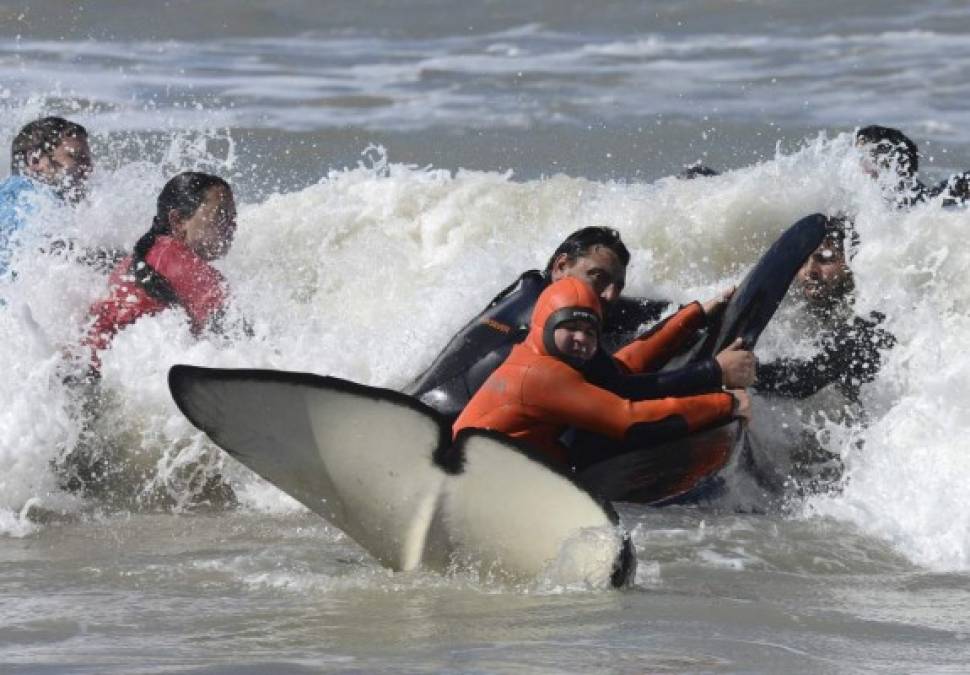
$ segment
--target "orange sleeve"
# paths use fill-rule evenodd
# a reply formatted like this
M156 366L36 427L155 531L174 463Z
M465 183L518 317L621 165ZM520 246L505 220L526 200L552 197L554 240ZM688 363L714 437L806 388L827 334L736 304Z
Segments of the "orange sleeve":
M657 370L670 359L691 335L705 324L705 316L702 306L697 301L689 304L660 324L627 345L614 354L614 358L626 367L630 373L639 373Z
M530 407L541 409L539 415L544 421L571 426L605 435L617 440L623 439L629 428L635 424L656 422L672 417L682 418L688 432L732 419L734 398L725 392L685 397L672 397L634 402L619 397L586 381L579 372L560 362L553 366L533 367L525 376L522 389L523 403Z

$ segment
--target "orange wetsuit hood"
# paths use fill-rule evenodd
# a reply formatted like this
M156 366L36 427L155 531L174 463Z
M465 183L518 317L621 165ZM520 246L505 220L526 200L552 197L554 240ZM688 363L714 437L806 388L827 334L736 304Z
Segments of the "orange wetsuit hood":
M599 334L602 318L602 313L599 299L590 286L583 281L572 277L565 277L553 283L541 293L534 308L529 332L525 341L526 346L538 354L555 357L577 368L583 364L581 360L563 354L555 345L554 334L556 328L567 321L582 320L593 325Z

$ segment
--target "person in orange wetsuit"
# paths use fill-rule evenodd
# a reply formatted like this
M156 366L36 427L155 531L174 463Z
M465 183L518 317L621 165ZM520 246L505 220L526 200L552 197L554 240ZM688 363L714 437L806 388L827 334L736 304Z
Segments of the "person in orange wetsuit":
M723 424L735 416L748 417L749 398L742 390L634 401L623 398L589 382L582 372L583 365L596 353L602 316L599 300L587 283L570 276L551 284L538 298L526 340L514 347L505 362L487 379L452 426L454 435L466 427L497 430L530 445L561 463L569 463L568 452L558 439L568 426L602 434L622 444L644 446L679 437L694 431ZM655 330L618 351L613 357L622 369L631 374L655 369L666 362L706 319L700 303L689 304Z
M97 370L100 366L98 352L106 349L119 331L144 316L157 314L171 307L182 307L188 316L193 333L200 334L204 329L217 327L228 298L228 289L225 279L210 263L226 254L230 249L236 228L236 212L232 190L224 180L216 176L195 172L183 172L167 182L157 199L157 212L151 228L137 241L132 254L119 262L110 275L108 295L91 306L93 321L83 344L92 350L92 365Z

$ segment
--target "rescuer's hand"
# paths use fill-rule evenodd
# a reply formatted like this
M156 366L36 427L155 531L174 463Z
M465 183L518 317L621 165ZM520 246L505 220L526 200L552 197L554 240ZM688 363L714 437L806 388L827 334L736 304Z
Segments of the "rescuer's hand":
M749 387L754 383L756 375L756 359L751 351L744 349L742 341L739 337L730 345L718 354L715 358L721 370L722 376L722 385L730 389Z

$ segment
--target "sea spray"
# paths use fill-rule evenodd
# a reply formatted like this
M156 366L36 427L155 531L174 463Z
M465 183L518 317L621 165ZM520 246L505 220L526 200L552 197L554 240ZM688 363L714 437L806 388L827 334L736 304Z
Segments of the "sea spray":
M879 187L861 172L851 136L819 136L798 151L718 176L688 181L670 178L647 184L592 181L560 175L520 182L511 174L408 166L380 160L328 174L307 188L240 205L238 237L230 254L219 263L233 287L234 310L251 321L255 335L194 339L180 310L146 318L121 332L104 355L102 384L113 402L100 423L107 443L121 444L156 483L176 474L180 456L235 484L244 503L259 508L266 493L246 487L254 478L232 462L213 461L212 448L181 419L168 397L164 377L171 363L303 370L397 389L424 368L453 333L524 269L542 267L558 242L571 231L591 224L618 227L633 254L626 293L683 302L708 296L736 281L785 226L812 211L853 215L862 241L852 264L857 280L857 312L884 312L886 326L900 341L875 381L861 388L866 416L849 416L823 434L830 449L844 460L848 478L836 493L810 502L809 519L820 513L852 520L864 531L889 539L914 561L959 570L970 564L970 536L964 500L956 486L967 471L960 439L967 436L969 396L962 348L970 286L963 273L970 262L960 240L970 218L963 210L944 210L935 202L901 212L885 202ZM50 463L80 435L68 391L56 380L56 355L39 353L19 311L0 313L0 336L11 348L2 353L4 395L13 402L0 416L5 481L0 505L15 513L32 497L46 498L57 491ZM3 289L11 309L25 304L56 352L72 346L84 331L86 306L104 290L103 274L26 247L17 253L18 278ZM63 222L79 244L128 248L150 222L155 196L167 173L146 162L102 169L88 202ZM760 357L812 353L812 334L804 329L797 302L783 306ZM791 432L817 435L834 418L808 416L810 427ZM797 403L810 414L816 401Z

